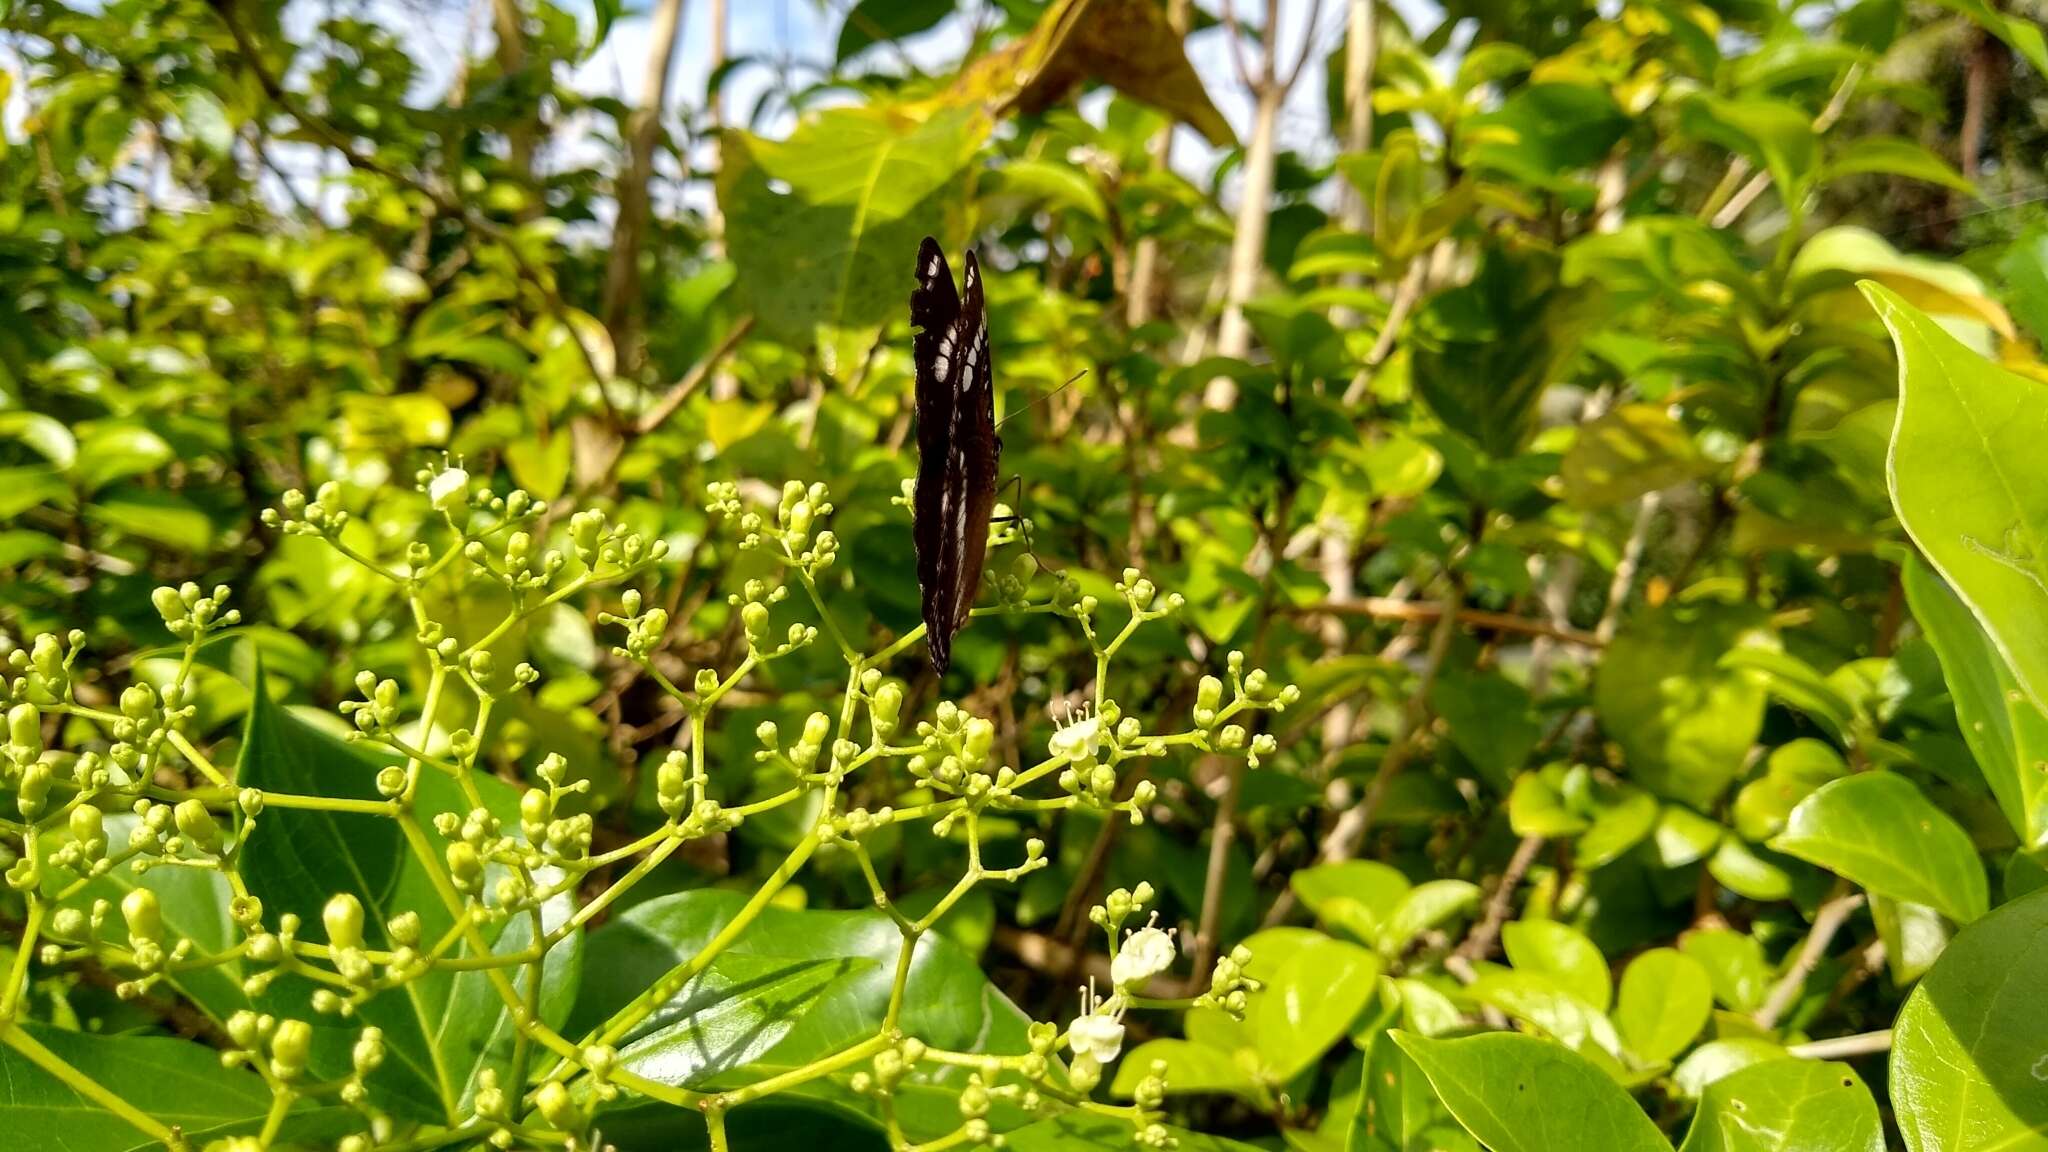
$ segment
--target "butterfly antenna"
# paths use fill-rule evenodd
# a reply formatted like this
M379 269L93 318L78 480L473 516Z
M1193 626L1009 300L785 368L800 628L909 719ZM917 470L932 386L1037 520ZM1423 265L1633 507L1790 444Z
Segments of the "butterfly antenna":
M1089 370L1084 368L1057 388L1036 398L1023 408L1006 414L995 426L998 430L1011 419L1057 396L1082 378L1087 375Z

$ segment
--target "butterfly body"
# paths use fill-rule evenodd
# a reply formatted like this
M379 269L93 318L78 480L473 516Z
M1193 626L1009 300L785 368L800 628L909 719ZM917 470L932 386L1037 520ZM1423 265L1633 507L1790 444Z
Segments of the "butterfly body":
M943 673L950 662L952 638L966 623L980 583L997 489L1000 441L995 432L993 382L982 280L974 252L967 252L962 289L956 291L950 268L936 241L928 236L920 246L911 303L919 458L914 505L914 536L928 649L934 669Z

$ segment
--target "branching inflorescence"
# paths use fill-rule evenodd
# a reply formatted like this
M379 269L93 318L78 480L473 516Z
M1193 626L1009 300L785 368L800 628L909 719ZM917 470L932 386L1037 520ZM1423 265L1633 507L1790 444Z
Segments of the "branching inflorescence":
M685 688L657 666L673 621L630 587L597 620L621 633L615 651L680 705L689 735L654 768L660 825L619 847L595 851L593 817L576 802L589 781L559 754L541 759L509 812L484 759L509 698L541 681L532 664L500 668L493 648L538 613L649 574L669 549L588 510L555 527L550 508L520 490L498 495L447 464L417 476L444 541L411 540L393 560L363 550L337 484L287 496L263 518L279 533L316 538L388 582L409 607L423 680L415 696L394 679L363 671L342 710L350 740L378 757L373 787L294 792L250 785L248 763L224 768L194 737L200 653L241 624L226 588L158 588L153 602L180 646L169 681L109 690L78 670L83 635L44 636L12 655L3 774L16 814L0 822L13 855L5 877L27 907L0 997L0 1040L88 1099L174 1149L194 1142L40 1043L21 1023L34 970L86 966L114 975L124 999L181 992L197 972L236 973L250 1005L214 1022L223 1062L253 1069L273 1098L261 1128L215 1139L224 1149L270 1148L313 1109L326 1108L325 1143L353 1152L467 1145L594 1147L606 1104L625 1093L700 1112L718 1149L731 1109L832 1076L867 1098L898 1149L1000 1145L990 1117L998 1101L1028 1116L1080 1109L1123 1119L1140 1145L1173 1143L1160 1118L1163 1065L1139 1081L1126 1106L1095 1099L1105 1068L1120 1056L1129 1012L1205 1006L1240 1015L1252 989L1243 948L1222 956L1197 994L1164 980L1179 955L1173 931L1158 927L1151 885L1113 891L1090 915L1109 951L1110 987L1085 989L1073 1019L1031 1024L1027 1051L997 1053L940 1049L899 1026L918 941L979 884L1014 882L1047 864L1043 840L1030 838L1014 864L984 861L984 822L1087 810L1143 822L1156 786L1129 771L1137 761L1189 751L1258 760L1276 747L1248 721L1298 697L1230 653L1227 680L1203 677L1188 729L1155 732L1111 695L1111 663L1134 633L1181 606L1131 569L1114 585L1130 616L1113 634L1098 633L1098 602L1060 575L1049 598L1029 599L1034 561L991 577L1000 604L975 613L1043 613L1073 621L1094 652L1093 699L1066 714L1037 763L1002 763L992 720L942 702L927 721L905 717L905 686L886 670L921 639L922 627L864 654L829 613L819 587L839 555L824 486L789 483L772 511L748 509L734 484L712 485L706 510L737 529L741 548L773 558L785 580L750 579L729 599L744 633L744 655L730 669L700 668ZM886 1011L874 1035L810 1062L717 1090L673 1084L635 1070L635 1033L709 969L814 858L849 856L901 938ZM685 845L785 807L801 815L801 835L717 935L584 1035L550 1025L539 999L551 956ZM390 820L428 885L418 906L383 905L377 926L354 891L335 891L318 910L265 907L244 864L279 812ZM391 1110L378 1072L390 1058L384 1029L362 1020L380 997L414 997L457 976L485 980L512 1033L466 1084L443 1085L438 1124ZM814 711L795 733L761 722L754 759L784 784L742 804L720 797L706 755L720 706L754 671L817 643L822 632L848 667L836 715ZM913 823L962 848L965 866L937 900L915 916L896 903L869 847L879 832ZM206 870L225 880L226 945L211 949L171 928L142 873L167 868ZM952 1133L916 1143L899 1122L894 1098L906 1079L952 1068L960 1121ZM498 587L510 608L487 631L464 637L433 617L429 588ZM808 600L817 623L773 623L793 587ZM884 781L882 806L856 806L850 780ZM315 1059L320 1033L346 1036L346 1055Z

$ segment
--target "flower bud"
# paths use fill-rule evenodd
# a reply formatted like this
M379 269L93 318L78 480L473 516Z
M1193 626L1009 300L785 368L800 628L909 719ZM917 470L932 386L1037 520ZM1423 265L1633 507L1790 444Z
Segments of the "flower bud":
M32 760L43 753L40 712L33 703L23 702L11 707L7 716L9 742L15 750L18 760Z
M661 810L670 817L679 817L687 804L690 773L687 752L671 751L657 769L657 798Z
M306 1021L287 1019L279 1022L271 1039L271 1071L281 1080L293 1080L303 1073L310 1050L312 1031Z
M122 900L121 909L131 940L153 942L161 939L163 929L160 908L156 894L148 888L137 888L130 891Z
M574 1105L565 1086L560 1081L547 1081L535 1093L535 1106L550 1126L561 1131L573 1130L578 1125Z
M176 589L169 586L159 586L151 591L151 603L167 625L185 620L188 614L186 606L180 598Z
M363 942L364 910L355 896L344 891L331 897L323 908L322 917L329 941L337 949L352 949L361 947Z
M222 837L217 823L202 801L195 798L189 798L178 803L174 810L175 821L180 833L202 851L209 854L217 854L222 849Z
M17 788L17 808L24 817L33 820L43 812L54 776L51 766L44 762L39 761L28 764L23 770Z

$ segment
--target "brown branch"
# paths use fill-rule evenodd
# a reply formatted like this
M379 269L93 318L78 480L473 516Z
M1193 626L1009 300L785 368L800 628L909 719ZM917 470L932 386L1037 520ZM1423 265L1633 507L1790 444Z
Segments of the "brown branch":
M1364 597L1355 599L1330 601L1298 606L1287 606L1282 610L1298 615L1364 616L1373 618L1425 623L1440 619L1444 611L1442 603L1412 602L1390 597ZM1548 638L1586 647L1600 648L1605 642L1594 634L1533 618L1460 606L1455 615L1462 622L1473 627Z
M755 325L755 317L749 313L735 322L719 345L708 355L691 367L687 372L654 406L644 413L634 428L635 434L644 436L658 429L738 346Z
M1512 911L1514 894L1545 842L1542 836L1530 835L1522 838L1491 894L1482 919L1476 924L1457 948L1455 954L1469 964L1484 960L1490 955L1501 929Z
M1798 949L1792 964L1772 989L1763 1005L1753 1017L1757 1026L1767 1031L1773 1029L1783 1015L1797 1000L1807 979L1823 960L1835 935L1865 899L1848 881L1838 881L1833 893L1818 909L1809 932Z

